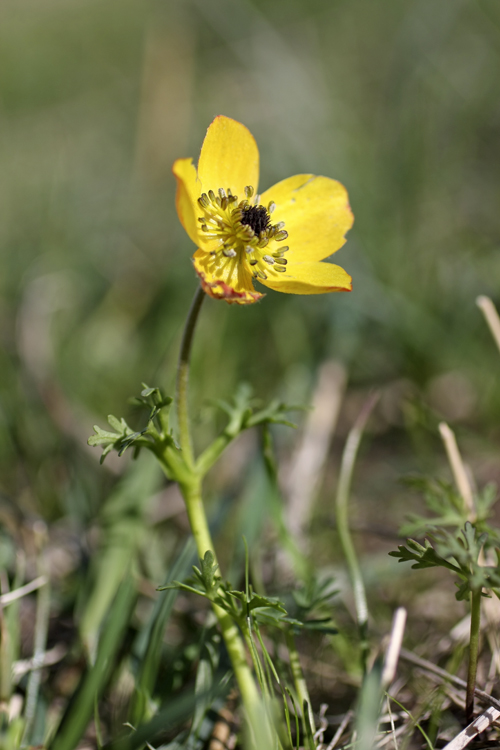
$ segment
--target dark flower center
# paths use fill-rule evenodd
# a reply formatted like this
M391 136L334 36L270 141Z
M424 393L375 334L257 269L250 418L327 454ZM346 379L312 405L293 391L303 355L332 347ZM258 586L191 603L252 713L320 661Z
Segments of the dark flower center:
M247 225L258 235L270 228L271 225L269 213L265 207L261 205L249 206L242 209L241 213L242 213L240 221L242 225Z

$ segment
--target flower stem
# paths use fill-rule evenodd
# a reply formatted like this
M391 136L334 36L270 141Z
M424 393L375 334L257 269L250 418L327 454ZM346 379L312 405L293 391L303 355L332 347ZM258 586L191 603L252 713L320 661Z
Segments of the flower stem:
M203 503L201 487L202 480L200 471L196 471L191 438L188 403L189 366L194 332L205 294L200 286L195 295L189 311L182 339L177 373L176 396L176 403L180 446L187 471L178 477L179 486L185 501L190 525L196 544L198 556L202 561L207 551L212 552L216 564L217 559ZM259 710L260 698L252 672L247 662L245 647L236 624L227 612L213 602L213 610L217 618L232 665L249 722L254 734L259 721ZM167 457L159 453L158 457L167 474L171 471Z
M474 698L476 679L478 656L480 624L481 594L481 589L474 589L471 593L471 618L470 635L469 658L466 697L466 718L467 722L473 722L474 704Z
M259 701L259 697L254 678L247 662L245 649L237 627L230 615L217 605L212 603L214 612L218 620L235 675L244 705L250 716L255 713ZM211 551L217 565L217 559L210 533L201 493L201 480L196 478L187 485L180 486L185 501L191 528L196 543L198 555L201 561L207 551Z
M190 359L193 337L199 313L204 299L206 295L200 285L195 294L187 318L183 334L177 371L176 392L176 404L180 444L186 464L192 469L194 462L189 420L188 399L188 390Z

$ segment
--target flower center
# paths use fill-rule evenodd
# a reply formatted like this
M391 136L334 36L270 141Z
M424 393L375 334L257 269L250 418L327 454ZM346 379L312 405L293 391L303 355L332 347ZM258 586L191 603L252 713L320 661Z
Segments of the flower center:
M254 278L267 279L269 274L284 273L287 262L283 255L290 248L276 244L288 238L288 234L284 229L284 222L272 224L271 217L276 205L271 201L267 207L260 204L260 195L254 195L254 188L250 186L245 188L245 199L238 201L238 197L232 194L230 190L219 188L217 196L212 190L202 194L198 201L204 215L198 218L201 228L208 241L214 241L209 251L215 262L227 263L230 258L233 262L248 264Z
M259 234L266 231L271 226L270 217L267 209L263 205L254 206L242 209L241 223L251 227L255 234Z

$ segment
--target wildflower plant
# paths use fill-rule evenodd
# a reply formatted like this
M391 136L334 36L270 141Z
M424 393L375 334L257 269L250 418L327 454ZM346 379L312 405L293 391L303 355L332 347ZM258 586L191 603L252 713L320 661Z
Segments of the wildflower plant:
M424 538L421 542L411 536L394 551L388 553L400 562L412 562L412 569L443 568L455 574L455 596L458 601L470 601L471 613L469 657L466 703L466 715L470 722L473 718L475 686L479 651L479 641L482 598L493 594L500 598L500 537L498 529L489 523L493 504L497 498L496 486L490 484L474 495L472 508L448 482L424 478L411 478L407 483L423 491L426 504L431 514L427 517L412 515L401 531L407 534L417 534ZM447 427L446 433L452 433Z
M333 631L328 617L315 617L313 611L332 594L321 587L300 594L291 617L280 600L254 592L249 581L247 560L245 589L240 592L222 578L202 498L202 481L229 444L245 429L277 423L289 424L290 405L275 401L264 407L256 401L248 387L240 387L232 401L219 402L228 419L219 437L198 456L194 454L188 407L188 388L190 357L195 327L206 295L228 303L251 304L264 296L252 286L255 281L273 290L295 294L316 294L351 290L351 277L340 267L323 261L345 243L345 234L354 223L345 188L330 178L308 174L290 177L258 195L259 154L255 140L246 127L230 118L219 116L208 128L196 169L190 159L178 159L172 168L177 179L176 205L180 221L197 248L192 260L200 282L188 314L179 356L175 399L164 395L160 389L145 386L135 402L148 411L146 427L136 432L122 419L108 417L112 431L95 427L95 435L88 440L90 445L103 447L102 461L112 449L120 455L131 446L136 457L143 448L154 453L168 479L177 482L183 496L200 563L193 568L193 577L187 581L174 581L167 586L196 593L210 601L229 655L245 711L251 744L260 748L275 746L277 731L283 746L292 746L288 700L298 700L308 744L313 747L314 720L293 637L294 630L304 628ZM260 634L260 625L271 625L285 631L295 687L295 697L281 684ZM276 728L271 698L273 675L282 692L288 736ZM169 425L169 409L176 409L176 432ZM258 655L258 642L265 662Z

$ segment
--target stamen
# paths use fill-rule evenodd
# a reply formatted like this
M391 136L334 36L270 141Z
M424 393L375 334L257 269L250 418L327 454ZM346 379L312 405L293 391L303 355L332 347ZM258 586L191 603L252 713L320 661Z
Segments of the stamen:
M289 246L273 246L272 250L264 251L270 240L281 242L288 237L283 220L272 225L271 214L276 210L276 205L272 200L265 206L260 203L260 195L256 194L252 186L246 186L244 190L245 197L239 201L229 188L221 188L202 193L197 202L205 215L198 217L199 228L206 240L212 242L212 247L219 245L216 249L206 249L207 253L213 258L216 265L227 263L225 259L235 259L237 265L247 263L252 269L252 276L263 281L268 280L268 274L282 273L286 272L287 260L282 257L289 250Z

